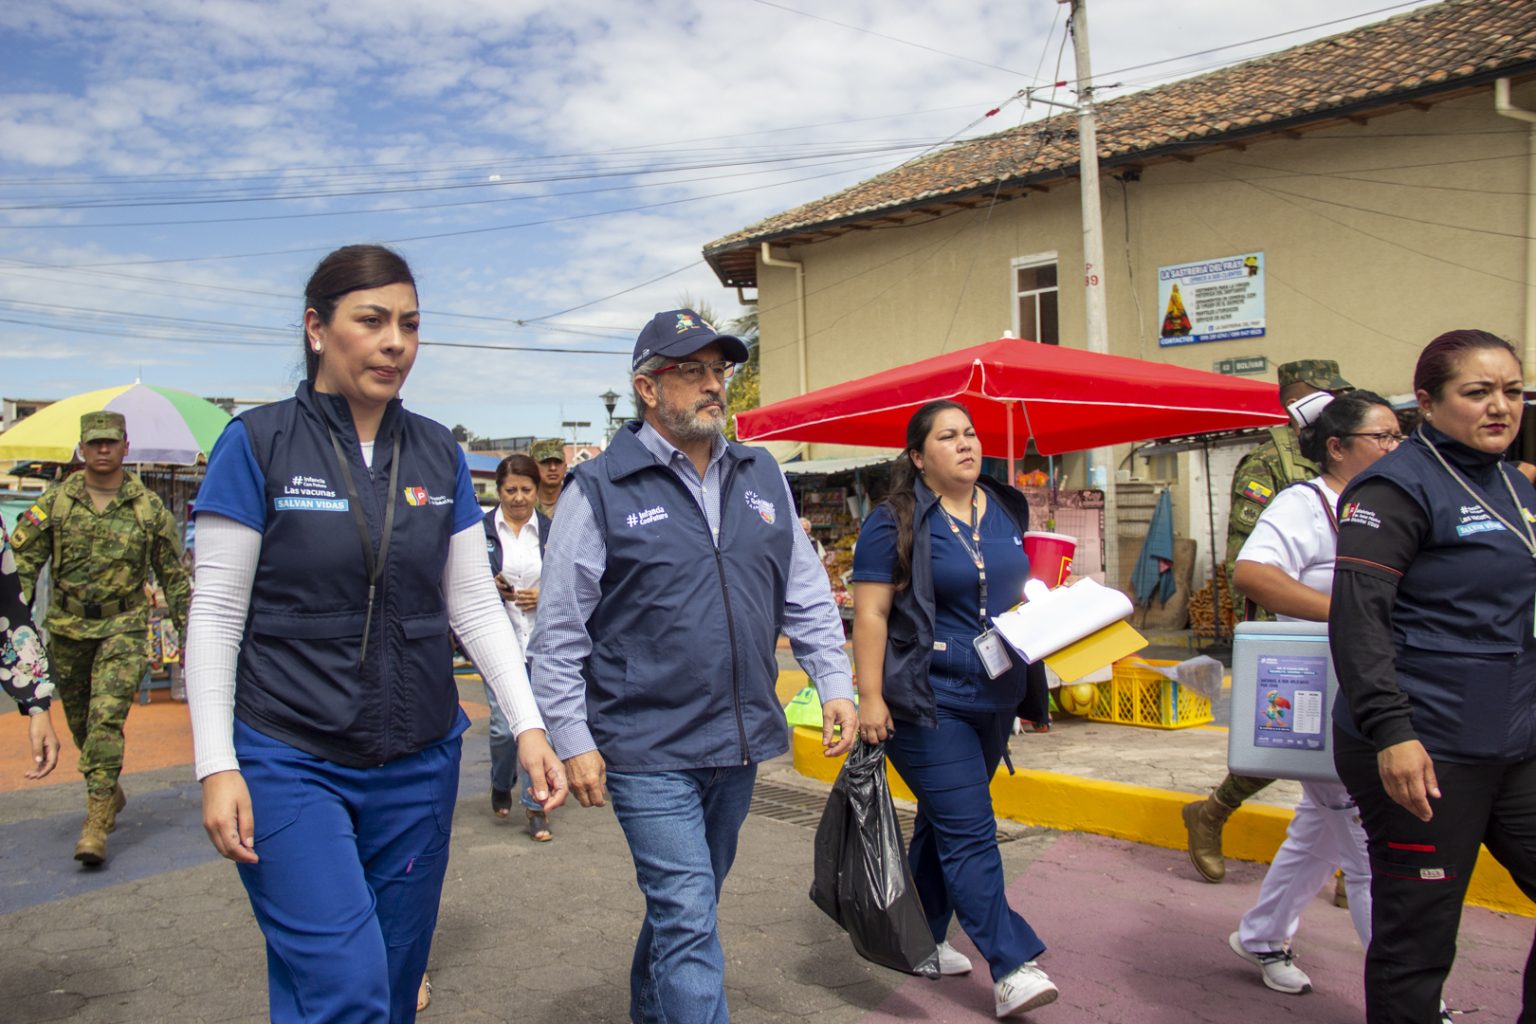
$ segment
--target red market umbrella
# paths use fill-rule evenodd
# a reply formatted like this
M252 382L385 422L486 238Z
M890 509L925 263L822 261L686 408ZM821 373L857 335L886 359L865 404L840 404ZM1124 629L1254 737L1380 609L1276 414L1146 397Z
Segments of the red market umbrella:
M969 406L984 453L1012 460L1030 438L1042 454L1055 454L1153 438L1284 423L1286 418L1273 384L1131 358L1006 338L926 359L737 414L736 435L743 441L788 440L901 448L910 414L928 401L946 397Z

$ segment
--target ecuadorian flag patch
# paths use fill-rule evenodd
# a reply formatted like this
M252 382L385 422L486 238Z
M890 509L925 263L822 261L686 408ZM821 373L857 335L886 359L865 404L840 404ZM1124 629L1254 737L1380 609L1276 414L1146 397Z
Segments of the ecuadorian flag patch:
M1241 495L1261 504L1267 504L1273 495L1273 490L1255 480L1250 480L1245 483Z
M34 526L39 526L49 518L47 514L38 504L34 504L23 513L23 518Z

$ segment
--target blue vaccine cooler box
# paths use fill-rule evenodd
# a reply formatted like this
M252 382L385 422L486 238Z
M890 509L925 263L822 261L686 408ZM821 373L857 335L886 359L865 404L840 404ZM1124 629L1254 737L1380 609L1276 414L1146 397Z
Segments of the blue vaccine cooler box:
M1338 687L1329 649L1326 623L1300 622L1248 622L1236 626L1233 650L1228 762L1231 772L1252 777L1338 782L1334 765L1331 714Z

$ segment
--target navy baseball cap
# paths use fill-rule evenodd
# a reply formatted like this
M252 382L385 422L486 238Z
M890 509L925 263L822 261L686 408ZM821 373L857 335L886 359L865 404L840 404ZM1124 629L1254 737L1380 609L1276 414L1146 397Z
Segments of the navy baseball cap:
M658 312L639 334L633 351L632 370L653 356L675 358L690 355L712 343L719 343L724 358L739 363L746 362L749 356L748 347L739 337L719 333L695 311L687 309Z

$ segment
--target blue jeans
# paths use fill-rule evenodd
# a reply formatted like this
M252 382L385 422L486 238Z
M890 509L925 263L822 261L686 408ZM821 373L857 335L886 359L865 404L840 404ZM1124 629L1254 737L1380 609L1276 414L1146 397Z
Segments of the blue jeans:
M607 773L607 782L614 810L627 838L647 908L632 962L630 1019L637 1024L723 1024L728 1018L724 989L724 957L719 937L716 910L721 888L735 857L739 830L749 810L757 766L639 773Z
M416 994L430 949L449 852L449 838L458 785L462 727L448 739L379 767L349 768L312 756L235 720L234 745L252 802L258 863L237 865L267 945L270 1020L279 1024L321 1020L374 1024L408 1024L415 1019Z
M961 711L939 704L936 727L926 728L901 720L886 745L887 756L919 801L909 853L910 866L935 942L944 941L951 918L955 917L989 964L994 982L1044 952L1045 946L1027 922L1008 905L989 787L1011 729L1012 711Z
M485 691L490 711L489 742L491 761L491 784L493 789L514 791L526 809L538 811L541 806L525 792L532 783L518 763L516 739L513 735L506 715L500 706L490 685L486 683Z

